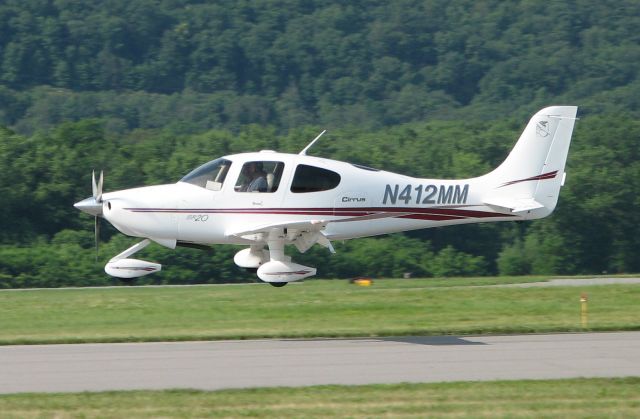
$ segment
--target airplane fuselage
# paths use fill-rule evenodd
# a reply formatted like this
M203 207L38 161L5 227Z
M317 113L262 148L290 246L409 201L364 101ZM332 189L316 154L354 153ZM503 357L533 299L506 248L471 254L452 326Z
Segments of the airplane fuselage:
M514 215L497 212L480 201L485 191L479 178L456 180L421 179L320 158L279 153L260 152L223 157L233 163L220 190L211 190L185 182L131 189L104 194L105 206L103 216L124 234L161 240L208 244L245 244L251 241L228 234L247 227L280 222L284 219L291 221L300 221L315 218L334 222L327 224L325 236L332 240L342 240L446 225L534 218L535 214ZM240 176L241 166L252 161L275 161L285 164L278 188L275 192L242 192L235 190L233 180ZM339 184L327 190L314 192L292 192L294 168L300 164L329 170L340 175Z

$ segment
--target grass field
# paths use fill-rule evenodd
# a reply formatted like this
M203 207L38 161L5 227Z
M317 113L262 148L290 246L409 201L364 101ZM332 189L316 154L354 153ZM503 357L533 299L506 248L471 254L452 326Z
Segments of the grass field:
M474 285L541 280L530 278L515 278L378 280L372 287L358 287L343 281L311 281L278 289L266 285L166 287L132 287L126 288L10 291L0 292L0 344L195 340L273 337L316 337L512 333L594 330L640 330L640 285L527 288L468 287ZM588 328L581 327L579 297L584 291L589 295Z
M513 417L536 418L585 417L628 418L637 417L640 410L640 378L619 379L582 379L539 381L517 381L353 386L323 386L300 388L273 388L208 392L182 390L60 394L25 394L0 396L0 411L3 418L29 418L52 417L58 418L189 417L467 417Z

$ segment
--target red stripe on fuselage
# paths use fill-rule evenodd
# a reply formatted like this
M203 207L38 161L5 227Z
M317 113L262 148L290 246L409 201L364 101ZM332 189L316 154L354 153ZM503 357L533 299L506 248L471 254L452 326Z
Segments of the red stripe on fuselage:
M202 208L181 209L167 208L124 208L132 212L151 213L192 213L237 214L256 214L263 215L267 214L282 215L299 215L316 216L320 215L331 216L360 217L381 214L399 214L395 218L404 218L439 221L472 218L489 218L510 217L514 215L492 212L452 208L427 208L405 207L353 207L349 208L230 208L224 209Z

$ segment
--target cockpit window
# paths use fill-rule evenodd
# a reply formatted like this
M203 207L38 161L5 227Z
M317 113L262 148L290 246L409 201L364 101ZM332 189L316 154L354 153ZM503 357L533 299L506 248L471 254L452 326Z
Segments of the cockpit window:
M290 191L296 193L303 193L325 191L336 188L340 182L341 178L338 173L325 169L307 165L297 165Z
M285 163L273 161L251 161L244 164L234 188L237 192L265 192L269 193L277 191Z
M225 178L231 165L231 161L221 158L219 158L203 165L197 168L181 179L181 182L190 183L210 190L217 191L221 190Z

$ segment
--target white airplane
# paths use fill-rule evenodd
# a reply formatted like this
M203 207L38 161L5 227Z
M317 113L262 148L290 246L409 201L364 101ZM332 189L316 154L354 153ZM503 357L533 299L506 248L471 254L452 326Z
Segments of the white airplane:
M483 222L528 220L546 217L554 211L566 174L564 170L577 111L576 106L552 106L541 110L533 116L505 161L490 173L474 178L455 180L415 178L353 164L306 155L307 150L319 139L323 132L298 154L286 154L267 150L221 157L198 167L176 183L102 193L103 173L97 183L93 175L93 196L74 204L77 208L96 217L102 217L124 234L145 239L109 260L104 269L108 275L123 278L134 278L160 271L160 264L128 258L152 241L169 248L218 244L248 245L234 256L234 262L240 267L255 270L262 281L278 286L315 275L317 269L294 263L285 253L285 246L292 244L302 253L317 243L334 252L331 240L343 240L441 226Z

